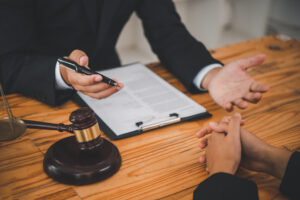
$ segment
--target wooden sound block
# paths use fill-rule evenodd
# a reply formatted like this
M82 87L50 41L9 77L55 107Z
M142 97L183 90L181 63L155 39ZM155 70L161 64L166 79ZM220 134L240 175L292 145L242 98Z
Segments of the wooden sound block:
M79 144L76 140L75 136L71 136L63 139L53 144L48 150L44 158L44 170L48 175L48 176L61 183L73 185L85 185L95 183L107 179L118 171L121 165L121 159L120 154L116 146L109 141L103 138L101 138L102 143L92 149L84 150L80 149Z

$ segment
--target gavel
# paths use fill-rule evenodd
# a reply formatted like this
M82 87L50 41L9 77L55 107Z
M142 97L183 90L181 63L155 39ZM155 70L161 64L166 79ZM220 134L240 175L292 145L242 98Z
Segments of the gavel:
M121 156L116 146L112 143L104 138L101 137L99 126L92 110L88 108L81 108L72 112L68 119L73 123L69 125L61 124L54 124L34 121L26 120L21 120L25 124L27 128L42 129L62 131L73 133L74 135L58 141L51 146L46 153L44 158L43 165L44 171L52 178L57 181L65 184L78 185L85 185L101 181L111 176L117 172L121 165Z
M85 107L72 112L69 119L72 124L66 125L62 123L56 124L36 121L26 120L22 120L24 124L25 124L27 128L38 129L52 130L56 130L60 132L68 132L74 134L78 143L80 149L83 150L92 149L95 147L100 145L104 140L100 137L100 131L99 126L92 110Z

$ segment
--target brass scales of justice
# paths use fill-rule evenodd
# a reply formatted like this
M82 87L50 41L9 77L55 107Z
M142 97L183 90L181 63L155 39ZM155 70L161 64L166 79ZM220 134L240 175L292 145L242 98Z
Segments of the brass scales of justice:
M60 140L50 146L44 157L43 168L47 175L60 183L74 185L85 185L95 183L107 179L116 173L119 169L121 165L121 156L116 146L112 143L104 138L101 137L99 127L93 111L88 108L81 108L76 110L71 113L69 119L71 124L67 125L62 123L56 124L34 121L26 120L22 120L14 117L7 101L1 84L0 83L0 88L4 110L9 116L0 120L0 142L7 141L15 139L24 133L27 128L53 130L61 132L65 131L74 134L74 135Z

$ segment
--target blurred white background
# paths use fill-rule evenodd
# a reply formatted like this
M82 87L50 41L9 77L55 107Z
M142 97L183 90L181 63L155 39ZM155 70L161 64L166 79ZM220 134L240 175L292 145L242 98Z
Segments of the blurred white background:
M181 17L182 21L190 32L196 39L201 41L210 49L259 37L266 35L277 33L281 33L300 40L300 0L173 0L175 4L177 11ZM117 44L117 49L123 64L131 63L137 61L144 63L154 62L158 60L156 56L152 53L151 49L144 35L140 19L134 13L124 28Z

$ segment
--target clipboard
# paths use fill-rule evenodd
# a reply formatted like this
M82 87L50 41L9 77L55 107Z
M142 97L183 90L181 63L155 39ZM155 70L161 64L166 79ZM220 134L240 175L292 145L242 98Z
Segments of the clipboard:
M134 63L132 64L107 70L101 71L103 74L113 78L116 78L125 84L126 87L126 80L122 80L122 77L128 77L125 73L129 73L136 76L145 76L152 81L149 87L153 87L154 82L157 81L160 85L156 88L166 87L169 93L167 93L170 97L171 93L175 97L181 98L180 101L185 101L190 104L191 107L189 112L184 111L184 103L182 110L172 111L172 109L168 112L163 112L159 114L152 116L148 119L144 118L133 118L126 121L125 125L119 127L111 121L114 119L107 115L116 115L116 112L126 108L116 104L117 100L122 99L126 92L130 93L130 88L127 88L121 94L115 94L103 100L96 100L89 97L78 92L75 94L73 99L81 106L86 106L94 110L100 127L106 136L113 140L117 140L130 137L163 127L169 126L181 122L197 120L213 116L205 110L202 106L198 104L162 79L141 63ZM113 114L106 111L113 110L117 109ZM127 126L127 122L131 124L129 128L123 128ZM136 92L134 85L131 91ZM130 111L127 115L134 115ZM107 114L101 114L101 109L103 109L102 111ZM121 118L127 117L121 114ZM129 87L131 82L127 81ZM123 123L120 119L116 119ZM122 89L119 93L125 89ZM161 94L165 94L162 91ZM159 94L158 96L164 96ZM142 112L137 114L143 114ZM119 106L119 108L114 108ZM195 110L199 112L194 112Z

